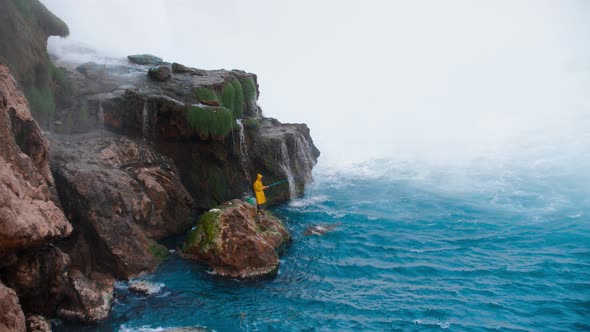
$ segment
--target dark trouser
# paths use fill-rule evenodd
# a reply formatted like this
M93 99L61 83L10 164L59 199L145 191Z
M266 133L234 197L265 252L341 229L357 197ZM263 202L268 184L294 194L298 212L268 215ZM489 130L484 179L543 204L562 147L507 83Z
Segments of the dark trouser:
M257 212L260 213L264 212L264 205L266 204L257 204Z

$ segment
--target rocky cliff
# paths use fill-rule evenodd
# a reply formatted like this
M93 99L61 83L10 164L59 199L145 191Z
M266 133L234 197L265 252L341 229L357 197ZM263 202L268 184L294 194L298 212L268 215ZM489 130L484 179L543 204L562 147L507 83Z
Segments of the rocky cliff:
M278 204L303 195L319 155L306 124L286 124L263 116L256 102L260 93L257 75L237 70L203 70L167 62L150 55L131 56L127 59L108 59L103 63L68 63L56 58L53 64L46 52L48 35L68 35L68 27L36 0L7 0L0 2L0 64L0 89L0 303L0 330L17 331L48 324L40 315L92 323L109 315L115 279L127 279L152 270L168 255L168 250L157 242L165 237L186 233L194 225L202 228L202 222L197 221L202 212L221 205L232 217L221 218L223 229L239 231L224 233L232 245L248 243L240 257L246 257L250 267L232 266L240 258L227 252L217 257L194 246L187 253L205 260L209 258L221 275L246 276L272 273L278 266L278 254L291 237L276 217L252 222L252 206L246 204L234 209L223 203L250 194L255 173L264 173L266 184L287 178L287 183L267 190L270 205ZM233 225L243 218L249 226L240 230ZM258 261L259 254L270 259ZM37 121L43 122L44 133ZM260 227L270 231L260 233Z

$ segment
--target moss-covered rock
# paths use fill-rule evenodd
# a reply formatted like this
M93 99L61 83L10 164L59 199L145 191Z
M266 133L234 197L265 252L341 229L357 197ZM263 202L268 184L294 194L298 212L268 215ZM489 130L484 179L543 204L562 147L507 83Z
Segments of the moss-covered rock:
M241 278L257 277L274 274L278 271L279 263L279 254L291 243L291 237L285 226L278 218L268 211L261 215L257 215L255 206L240 200L232 200L204 214L200 219L196 228L189 233L183 247L183 256L187 258L206 262L220 275Z

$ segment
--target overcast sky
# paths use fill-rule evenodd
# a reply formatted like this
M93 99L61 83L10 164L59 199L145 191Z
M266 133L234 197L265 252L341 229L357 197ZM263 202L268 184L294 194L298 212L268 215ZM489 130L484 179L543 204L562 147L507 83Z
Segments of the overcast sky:
M284 122L306 122L326 163L363 160L378 157L407 156L436 159L470 157L492 147L500 149L536 135L558 141L569 134L587 140L590 124L590 1L580 0L396 1L377 1L309 0L287 1L95 0L41 0L45 5L68 24L71 31L70 40L82 42L108 55L123 56L134 53L153 53L167 60L205 69L236 68L259 74L263 112Z

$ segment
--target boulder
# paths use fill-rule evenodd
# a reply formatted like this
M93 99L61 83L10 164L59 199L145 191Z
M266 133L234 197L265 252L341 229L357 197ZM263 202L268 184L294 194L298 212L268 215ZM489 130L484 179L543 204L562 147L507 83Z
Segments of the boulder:
M26 332L25 317L20 305L18 297L14 291L0 283L0 331L13 332Z
M97 322L107 318L109 314L113 297L114 285L115 280L111 276L102 274L95 274L95 278L90 279L78 270L73 270L69 272L69 277L72 287L68 289L67 300L58 310L58 316L64 319L89 323Z
M44 317L40 315L28 315L26 318L26 323L27 331L30 332L51 332L52 330L50 322Z
M258 277L275 274L278 270L279 264L279 255L291 242L290 234L282 222L268 211L261 215L257 215L255 206L240 200L232 200L204 214L200 219L196 228L190 232L184 244L182 253L183 257L208 263L218 275L240 278Z
M149 54L139 54L137 55L131 55L127 56L128 60L132 63L142 65L159 65L163 63L163 62L162 58Z
M50 135L54 148L51 154L52 166L66 213L74 225L75 233L61 245L71 257L75 266L79 267L87 274L91 271L113 273L119 278L129 278L145 271L152 271L167 254L169 250L152 240L183 233L190 229L192 200L179 179L173 162L155 151L148 144L122 137L92 133L81 135Z
M32 117L26 101L23 95L17 88L14 80L5 66L0 65L0 143L0 201L0 257L19 250L40 246L48 242L68 236L72 232L72 227L56 203L58 201L55 193L54 180L50 171L48 161L48 142L43 138L40 128Z
M174 73L178 73L182 74L183 73L187 73L191 75L201 76L205 76L207 75L207 71L190 67L187 67L181 64L177 63L173 63L172 66L172 70Z
M171 72L169 68L165 66L159 66L161 67L154 68L150 68L148 72L148 76L153 80L162 82L167 80L171 78Z
M42 314L48 316L54 315L57 309L64 299L66 291L70 286L68 278L68 273L70 265L70 260L69 256L59 249L53 246L47 246L43 248L19 253L17 262L9 268L4 271L3 278L7 286L15 290L19 297L22 308L27 312Z

